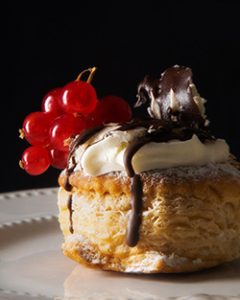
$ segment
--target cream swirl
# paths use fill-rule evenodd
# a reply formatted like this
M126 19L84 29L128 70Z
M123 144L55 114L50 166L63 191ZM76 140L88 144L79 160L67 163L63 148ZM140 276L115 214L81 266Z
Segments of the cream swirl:
M171 140L167 142L151 142L144 145L135 153L132 159L132 165L136 174L145 171L183 166L198 166L207 164L227 161L230 155L228 146L225 140L219 139L210 141L206 140L204 143L200 141L197 135L193 134L192 138L184 141L176 140ZM131 130L121 131L116 128L111 127L104 129L99 133L94 136L86 143L77 147L73 153L76 162L75 171L82 170L85 175L96 176L115 171L125 171L124 158L124 154L128 146L135 140L145 136L146 132L146 128L140 127Z

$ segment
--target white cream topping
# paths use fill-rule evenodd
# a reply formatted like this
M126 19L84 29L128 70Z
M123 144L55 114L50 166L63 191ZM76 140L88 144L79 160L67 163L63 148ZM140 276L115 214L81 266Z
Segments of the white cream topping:
M219 139L202 143L196 135L193 135L191 139L185 141L171 140L168 142L157 143L153 142L146 144L137 151L133 157L132 163L135 173L157 169L162 169L183 166L198 166L207 164L227 161L230 155L227 143L223 140ZM124 160L124 154L128 145L137 138L144 136L146 130L144 127L126 131L113 131L107 129L95 138L91 139L90 144L87 148L86 145L79 146L75 151L75 159L77 163L75 170L83 170L84 174L94 176L104 174L115 171L125 171Z

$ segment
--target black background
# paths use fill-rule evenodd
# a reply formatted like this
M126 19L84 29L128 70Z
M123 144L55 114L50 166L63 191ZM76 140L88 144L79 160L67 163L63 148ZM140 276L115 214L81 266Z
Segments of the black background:
M24 118L29 112L39 110L42 97L51 89L75 79L80 71L91 66L97 66L98 70L93 83L97 90L99 96L110 94L120 95L134 104L137 84L147 73L157 77L167 67L177 64L190 66L193 70L195 82L202 96L208 100L207 113L211 123L213 132L218 136L226 139L235 155L240 155L239 129L240 87L240 29L239 4L235 1L149 1L95 1L64 2L64 5L58 4L43 6L42 2L12 4L8 7L6 27L7 36L2 38L2 46L7 52L1 57L5 81L2 87L1 112L1 191L50 186L57 185L57 176L59 171L51 169L42 176L31 177L18 168L18 161L27 143L18 139L18 131Z

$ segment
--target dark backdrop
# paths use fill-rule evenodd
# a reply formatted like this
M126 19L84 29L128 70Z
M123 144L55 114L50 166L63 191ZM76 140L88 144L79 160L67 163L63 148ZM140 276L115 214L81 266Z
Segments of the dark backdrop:
M1 154L1 163L3 167L1 174L1 191L57 185L58 170L49 170L46 174L36 177L29 176L19 169L18 160L27 144L18 138L18 131L24 118L29 112L39 110L42 97L52 88L62 85L74 79L81 70L90 66L98 66L98 71L93 82L99 95L116 94L128 99L129 103L134 104L137 84L147 73L157 76L167 67L177 64L189 65L193 70L195 82L200 92L207 100L207 114L211 121L213 131L217 136L225 138L229 143L234 154L240 155L239 129L240 75L240 22L238 1L149 1L94 1L78 1L78 5L68 3L43 6L42 2L11 4L7 13L7 36L2 39L6 53L2 58L2 62L6 69L4 76L7 80L4 84L1 102L2 117L1 122L2 135Z

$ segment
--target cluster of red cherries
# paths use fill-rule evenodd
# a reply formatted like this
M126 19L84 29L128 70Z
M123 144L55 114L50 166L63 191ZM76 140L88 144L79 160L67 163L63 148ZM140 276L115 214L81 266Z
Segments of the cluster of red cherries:
M50 166L60 169L66 168L69 151L69 147L70 139L84 130L96 126L112 122L124 122L129 121L132 117L132 110L128 103L123 99L117 96L106 96L99 100L95 90L91 83L93 75L96 70L95 66L80 73L77 79L69 83L61 88L57 88L51 91L43 98L42 103L41 111L31 113L26 117L20 130L20 137L25 139L32 145L23 152L19 165L30 175L39 175L45 172ZM81 80L82 77L87 71L89 75L86 82Z

